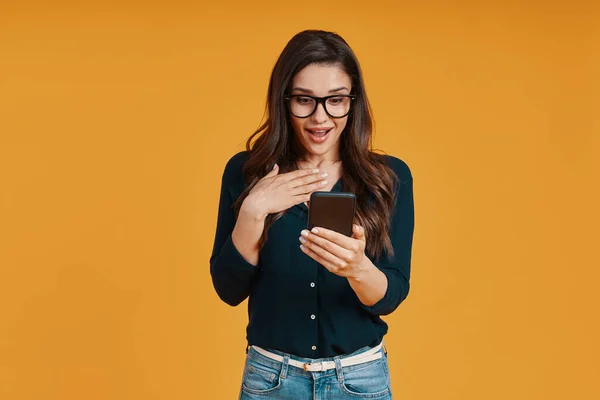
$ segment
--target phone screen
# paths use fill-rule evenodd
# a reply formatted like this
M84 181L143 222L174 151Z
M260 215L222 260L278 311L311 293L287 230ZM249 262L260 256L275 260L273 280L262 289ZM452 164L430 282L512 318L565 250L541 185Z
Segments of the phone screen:
M347 236L351 236L356 204L356 198L353 193L343 192L313 192L310 197L308 221L308 228L309 230L316 226L336 231Z

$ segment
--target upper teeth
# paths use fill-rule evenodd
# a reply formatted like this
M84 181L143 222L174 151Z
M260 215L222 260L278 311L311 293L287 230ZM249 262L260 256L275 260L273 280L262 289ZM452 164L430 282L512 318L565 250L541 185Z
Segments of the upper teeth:
M327 131L328 130L313 130L313 132L318 133L323 133Z

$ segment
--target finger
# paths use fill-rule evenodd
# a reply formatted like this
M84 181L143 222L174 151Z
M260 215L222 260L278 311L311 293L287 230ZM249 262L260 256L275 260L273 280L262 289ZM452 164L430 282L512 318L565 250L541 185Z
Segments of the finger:
M264 177L265 178L272 177L276 176L279 172L279 166L276 164L274 164L274 166L272 170L267 173Z
M321 180L300 186L294 187L296 188L290 189L292 193L292 194L297 195L304 194L308 193L309 194L315 191L321 190L326 185L328 181L324 179L320 178L319 179Z
M316 247L323 249L337 258L346 261L350 261L353 256L353 250L345 248L329 240L312 233L307 230L303 230L301 234L307 241L303 244L311 249L315 246L315 251L325 257L321 252L316 249Z
M296 178L290 181L289 183L292 188L302 187L306 185L310 185L314 183L318 183L326 178L328 174L326 173L315 172L308 175L304 175ZM312 171L319 171L316 169Z
M340 268L346 267L347 261L342 259L320 246L315 243L308 240L306 240L301 244L306 248L307 248L315 253L324 260Z
M367 243L366 242L365 232L363 227L356 224L353 224L353 233L352 237L355 239L362 241L363 243Z
M337 232L332 230L327 229L320 227L315 227L310 232L318 236L326 239L336 244L345 249L350 250L356 253L361 250L360 243L353 238Z
M317 176L319 173L319 169L313 169L307 168L309 169L300 169L285 173L280 176L285 177L286 182L287 181L292 181L298 178L314 176Z
M291 205L295 205L310 201L310 193L307 194L303 193L302 194L294 195L292 197L294 203Z
M313 250L303 245L299 246L303 252L320 264L326 268L326 269L335 274L339 274L340 269L334 264L329 261L325 258L320 255Z

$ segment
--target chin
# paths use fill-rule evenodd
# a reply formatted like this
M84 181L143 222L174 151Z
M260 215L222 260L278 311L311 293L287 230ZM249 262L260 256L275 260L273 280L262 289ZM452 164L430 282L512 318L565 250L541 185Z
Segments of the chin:
M311 154L321 156L327 154L332 148L332 146L327 146L327 147L309 142L304 144L305 150Z

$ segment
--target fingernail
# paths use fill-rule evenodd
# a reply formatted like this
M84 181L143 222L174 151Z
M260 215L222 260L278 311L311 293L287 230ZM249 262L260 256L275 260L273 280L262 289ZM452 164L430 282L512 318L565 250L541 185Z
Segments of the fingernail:
M307 230L302 230L301 233L301 235L307 237L309 234Z
M312 173L313 172L314 173L318 173L319 171L319 169L313 169Z
M305 251L305 247L302 245L300 245L300 249L303 251Z
M277 167L278 169L278 165L276 164L274 164L273 169L274 171Z
M318 229L316 228L314 228L310 231L316 234L317 232L318 234Z
M306 241L307 240L303 237L299 237L299 241L302 243L305 243Z

